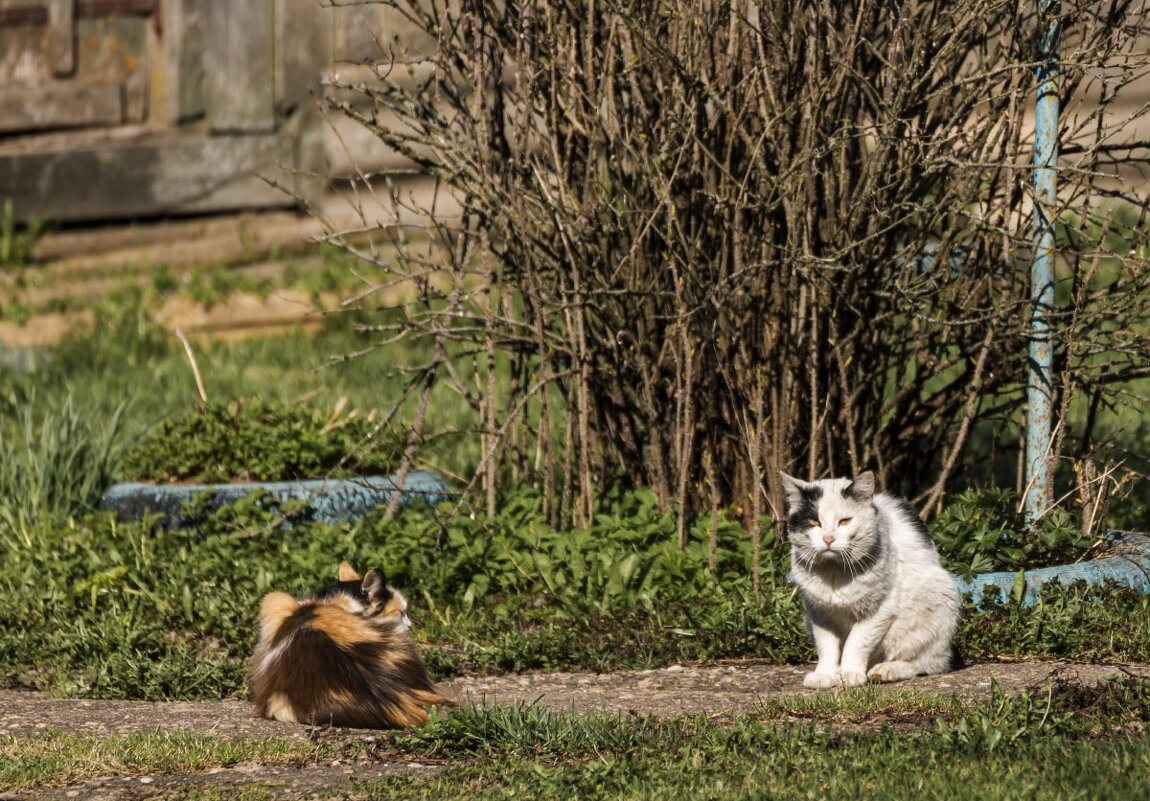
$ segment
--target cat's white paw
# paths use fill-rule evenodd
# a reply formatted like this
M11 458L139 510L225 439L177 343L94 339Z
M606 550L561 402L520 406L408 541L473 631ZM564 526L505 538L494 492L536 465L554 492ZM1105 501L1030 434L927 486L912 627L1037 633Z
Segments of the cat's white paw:
M878 663L868 671L867 675L870 679L882 682L892 682L906 680L916 675L916 670L909 662L901 661Z
M864 685L867 681L867 675L861 671L850 671L844 670L839 673L843 687L854 687Z
M812 671L806 674L803 681L804 687L814 689L827 689L840 686L840 680L838 675Z

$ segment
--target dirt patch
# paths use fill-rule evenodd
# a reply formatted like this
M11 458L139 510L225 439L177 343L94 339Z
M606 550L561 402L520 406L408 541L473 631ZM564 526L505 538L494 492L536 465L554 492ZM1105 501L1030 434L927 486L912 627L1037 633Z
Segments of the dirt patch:
M468 705L534 703L559 711L600 712L608 714L673 716L705 714L720 721L756 711L765 699L812 694L800 684L809 667L740 663L699 666L673 666L651 670L610 673L536 673L486 677L462 677L441 683L440 690ZM255 718L250 704L242 700L159 703L152 702L54 699L32 692L0 691L0 736L26 736L55 728L81 736L125 735L140 731L193 732L221 738L287 738L311 741L317 737L373 742L378 735L367 730L341 729L317 730ZM0 793L0 801L79 798L118 801L172 797L185 794L189 787L236 789L257 788L272 799L305 797L317 792L339 792L344 785L396 775L433 776L443 767L414 761L316 765L293 767L247 764L181 776L123 776L98 779L67 786ZM1125 672L1150 676L1150 665L1096 665L1040 662L978 663L944 675L919 677L903 683L880 686L886 692L909 687L968 700L989 698L994 683L1011 693L1039 686L1054 674L1088 687Z
M652 670L606 674L580 673L528 674L493 677L466 677L443 683L440 688L470 704L527 702L538 703L557 710L598 711L607 713L667 716L706 714L713 717L735 717L756 711L762 701L785 696L810 695L816 692L802 688L802 679L811 666L751 664L746 663L697 667L674 666ZM918 677L905 682L878 686L884 692L909 687L968 700L989 698L994 682L1010 693L1041 685L1053 673L1074 675L1082 683L1090 687L1122 672L1122 666L1082 665L1066 663L1016 662L974 664L944 675ZM1150 675L1150 667L1125 668Z
M171 331L212 334L215 339L239 339L262 336L290 329L298 325L306 329L317 330L323 325L324 320L310 293L300 289L280 288L263 297L250 292L232 292L222 301L209 306L181 296L170 296L155 316L156 321ZM341 299L332 293L324 293L319 299L319 309L336 309Z
M23 322L0 319L0 347L14 350L18 349L42 347L56 343L65 337L91 327L95 316L90 310L81 310L71 313L49 313L37 315Z

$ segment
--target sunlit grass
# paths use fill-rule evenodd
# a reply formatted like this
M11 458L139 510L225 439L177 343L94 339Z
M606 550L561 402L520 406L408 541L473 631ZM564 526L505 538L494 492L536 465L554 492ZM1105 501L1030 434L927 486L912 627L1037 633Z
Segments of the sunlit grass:
M848 691L826 692L796 695L781 695L761 700L756 714L765 719L810 718L846 723L865 722L878 718L922 716L926 717L953 714L958 710L953 697L912 687L883 688L869 684Z
M264 764L281 765L320 761L339 752L339 746L301 740L223 738L191 733L140 732L125 736L92 737L75 735L55 730L28 736L0 738L0 790L7 790L73 783L100 776L142 775L191 773L256 760Z

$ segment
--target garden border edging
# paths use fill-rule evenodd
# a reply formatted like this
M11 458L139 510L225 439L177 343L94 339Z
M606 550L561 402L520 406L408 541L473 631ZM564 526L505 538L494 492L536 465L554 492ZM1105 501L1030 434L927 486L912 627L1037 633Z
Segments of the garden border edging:
M1015 593L1015 585L1021 575L1024 585L1019 603L1025 607L1036 603L1044 586L1054 580L1065 586L1080 580L1092 586L1102 586L1111 580L1117 586L1129 587L1142 594L1150 594L1150 536L1138 532L1108 531L1106 537L1115 555L1071 564L1011 572L996 572L977 574L969 579L953 576L960 594L970 593L974 603L979 604L995 591L1003 602L1011 599Z
M454 496L445 479L434 471L409 471L401 485L397 475L328 479L227 484L163 485L132 482L114 485L101 499L99 508L116 511L123 519L138 519L148 512L161 514L160 524L166 528L186 526L189 522L184 512L187 502L205 497L213 508L236 501L255 492L265 492L280 501L295 500L305 501L302 519L330 524L347 522L360 518L373 509L388 503L393 492L400 490L402 505L422 501L433 504Z

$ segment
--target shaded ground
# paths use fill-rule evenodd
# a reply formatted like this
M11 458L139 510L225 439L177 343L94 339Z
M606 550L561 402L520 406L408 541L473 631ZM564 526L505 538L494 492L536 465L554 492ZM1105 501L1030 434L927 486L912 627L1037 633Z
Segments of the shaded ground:
M604 674L562 673L456 678L439 686L465 704L533 702L553 709L661 716L706 714L720 720L755 711L761 701L788 695L811 694L800 685L807 666L784 666L741 663L698 667L673 666L661 669ZM345 742L374 741L378 735L370 731L345 729L321 730L257 719L244 700L167 703L52 699L36 693L0 690L0 737L19 736L55 729L86 736L125 735L140 731L191 732L226 738L333 738ZM113 801L173 797L195 787L225 790L255 787L275 798L303 798L319 792L339 794L348 781L365 781L399 773L431 776L443 767L416 761L313 765L290 767L247 764L181 776L140 776L97 779L70 786L0 793L0 801L79 798ZM1125 671L1150 675L1150 666L1085 665L1062 663L1018 662L974 664L942 676L919 677L884 689L912 687L967 699L989 697L993 682L1012 693L1040 685L1054 673L1090 686Z

